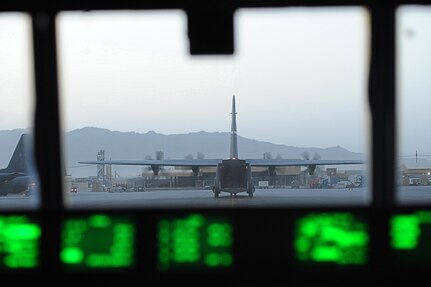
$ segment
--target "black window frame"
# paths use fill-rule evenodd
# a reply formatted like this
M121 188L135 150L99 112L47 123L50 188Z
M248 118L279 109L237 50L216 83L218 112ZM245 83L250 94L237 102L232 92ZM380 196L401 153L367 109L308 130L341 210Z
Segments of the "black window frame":
M77 213L65 209L63 194L63 172L59 99L55 18L58 13L64 11L123 10L153 10L180 9L186 12L188 19L188 33L191 43L191 54L229 54L234 53L233 17L236 10L242 8L312 7L328 7L359 6L367 9L370 16L370 55L368 83L368 100L371 116L371 186L372 200L370 206L364 209L370 210L377 220L382 211L394 210L396 206L396 152L397 148L396 125L396 9L402 5L431 5L431 0L282 0L202 0L198 1L188 0L82 0L60 1L2 0L0 4L0 12L26 12L32 17L32 25L35 83L35 102L34 133L36 160L41 189L40 209L30 213L41 213L43 218L50 218L50 214ZM50 230L43 243L42 251L47 253L55 239L46 239L59 232L59 227L49 228L50 220L42 224ZM273 218L280 215L275 211L267 210L266 216ZM48 261L57 262L53 254L43 257ZM256 213L256 210L243 210L244 213ZM48 264L47 270L54 266ZM374 245L379 244L379 239Z
M372 206L395 206L396 118L395 39L395 17L396 9L399 5L418 4L430 4L431 1L408 0L398 1L306 0L299 1L279 0L193 1L181 0L177 1L163 0L123 1L117 0L60 1L54 4L47 1L7 1L0 2L0 11L15 11L29 13L32 19L33 45L35 79L36 105L34 121L34 130L36 162L40 178L41 194L41 209L46 210L63 210L63 195L59 190L62 185L62 160L58 89L56 38L55 16L63 11L122 10L149 10L180 9L186 12L188 19L188 35L190 39L190 54L234 54L233 18L235 11L239 8L318 7L360 6L369 10L371 35L368 92L369 106L371 113L371 152Z

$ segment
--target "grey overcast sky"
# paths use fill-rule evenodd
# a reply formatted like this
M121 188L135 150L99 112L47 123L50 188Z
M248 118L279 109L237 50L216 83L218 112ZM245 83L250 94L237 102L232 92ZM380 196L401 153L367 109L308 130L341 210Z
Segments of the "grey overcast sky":
M89 126L105 128L118 131L132 131L143 133L153 130L159 133L170 134L204 131L230 131L231 96L236 95L238 134L244 137L286 145L323 148L341 146L355 152L367 152L369 114L366 94L369 53L368 15L365 9L358 7L346 8L242 9L235 14L235 56L201 56L191 57L188 53L186 18L182 11L75 12L61 13L57 20L60 87L63 126L66 131ZM427 8L403 7L398 14L398 44L400 55L398 77L399 102L403 103L399 111L401 154L412 154L416 151L431 154L430 139L426 123L430 119L429 106L431 59L427 52L431 50L431 34L426 30L431 28L431 10ZM22 128L31 125L33 86L29 19L21 14L0 14L0 130Z

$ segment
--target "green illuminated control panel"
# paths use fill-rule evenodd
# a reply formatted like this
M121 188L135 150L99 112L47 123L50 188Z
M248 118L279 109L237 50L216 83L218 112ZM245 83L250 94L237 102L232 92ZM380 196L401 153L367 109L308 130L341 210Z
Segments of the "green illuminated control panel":
M96 214L85 217L77 217L65 219L62 223L61 228L61 239L60 260L68 269L119 268L131 267L134 263L135 243L135 226L131 219L124 217L119 217L102 214Z
M369 240L368 227L366 221L359 219L352 213L344 212L338 213L311 213L296 220L295 225L295 236L294 243L295 257L299 262L308 263L327 263L341 265L362 265L368 263L368 244Z
M163 219L158 222L157 229L158 255L158 267L159 271L194 269L214 269L227 268L232 266L233 262L232 245L233 247L233 229L231 224L228 219L222 218L206 217L200 214L191 214L183 218Z
M431 248L430 244L431 240L431 211L419 211L421 210L410 213L398 214L393 215L390 219L389 225L390 245L395 254L395 259L398 263L419 264L423 264L430 265L431 252Z
M222 274L247 273L251 270L266 272L282 272L286 267L292 276L298 271L347 270L368 270L382 266L389 267L414 270L431 270L431 210L404 208L395 212L382 210L372 213L361 210L319 210L311 211L297 210L281 212L269 222L263 213L258 212L250 217L240 213L229 214L193 211L180 211L167 215L161 211L148 217L148 211L144 211L138 216L123 212L73 212L59 216L46 213L40 215L7 213L0 215L0 273L16 272L37 273L44 269L71 274L98 270L122 273L135 272L167 274L208 273ZM371 241L372 230L382 231L378 238ZM271 264L259 264L270 260Z
M39 266L39 253L41 233L42 233L40 225L29 217L24 215L0 215L0 269L4 269L35 268Z

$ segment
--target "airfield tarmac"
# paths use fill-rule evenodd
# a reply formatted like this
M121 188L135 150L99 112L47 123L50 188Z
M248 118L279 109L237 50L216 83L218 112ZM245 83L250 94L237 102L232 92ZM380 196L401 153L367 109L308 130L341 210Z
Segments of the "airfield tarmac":
M228 193L221 193L220 198L215 198L211 190L174 190L148 190L144 192L96 192L86 191L65 194L65 205L66 209L118 208L122 209L128 208L242 208L294 207L333 206L367 206L371 204L371 194L368 188L340 189L288 189L257 189L253 197L249 197L247 193L242 193L232 196ZM397 204L404 205L431 205L431 186L401 186L398 191L396 198ZM35 209L39 206L39 199L36 194L29 197L21 195L10 195L0 198L0 210Z

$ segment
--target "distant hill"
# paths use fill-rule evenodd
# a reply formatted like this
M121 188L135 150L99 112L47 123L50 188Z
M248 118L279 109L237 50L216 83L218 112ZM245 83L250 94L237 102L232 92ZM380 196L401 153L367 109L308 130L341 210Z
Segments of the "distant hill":
M105 150L105 159L143 159L148 156L155 158L156 151L163 151L165 159L184 158L189 154L196 158L199 152L207 158L227 158L229 154L229 148L230 132L196 132L185 134L164 135L152 131L145 133L111 131L106 129L90 127L80 129L76 129L65 134L64 142L65 158L68 173L74 177L84 177L96 174L96 167L79 165L77 161L90 160L96 160L98 151ZM365 159L364 154L351 152L339 146L327 148L307 147L296 147L249 139L238 135L239 154L240 158L263 158L264 153L270 153L273 158L279 157L297 159L302 158L301 153L308 152L311 158L317 152L322 159ZM6 166L20 135L25 130L13 130L9 131L0 131L0 168ZM112 168L121 176L131 176L140 174L144 167L135 167L117 166Z

